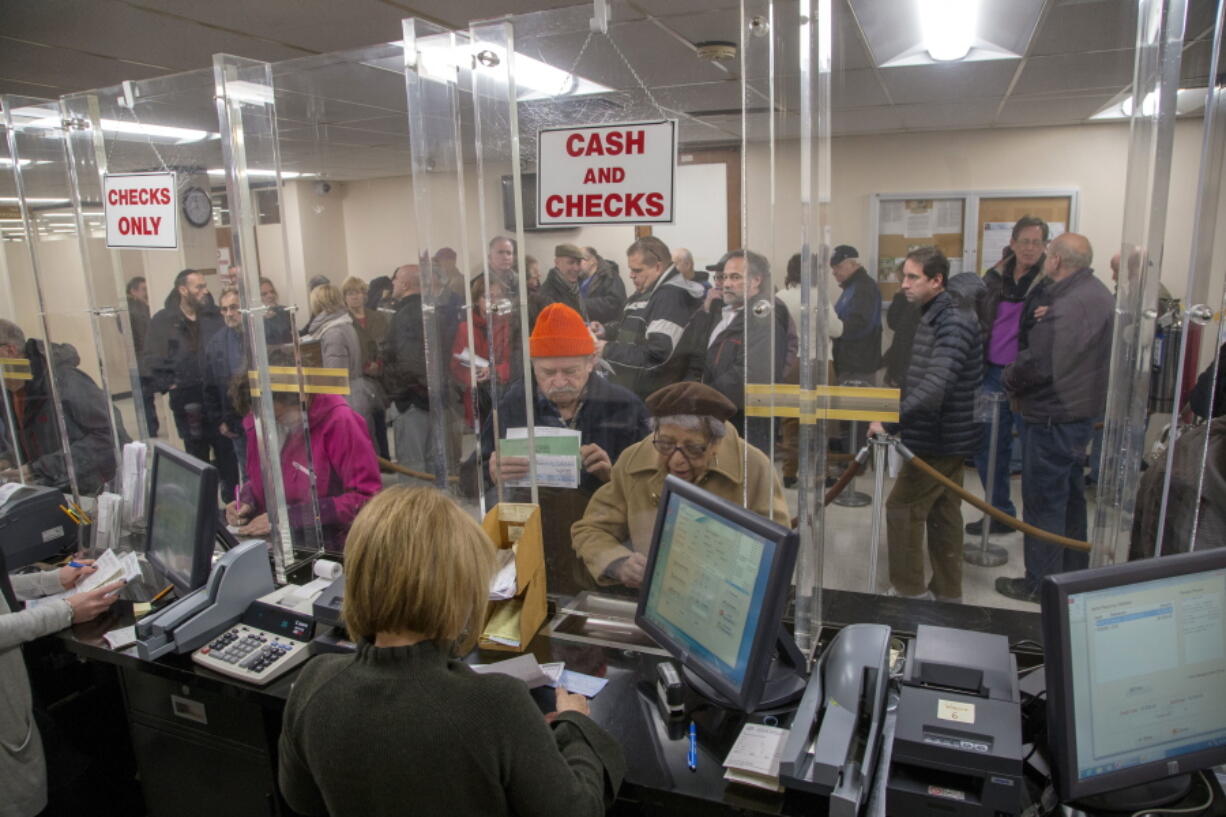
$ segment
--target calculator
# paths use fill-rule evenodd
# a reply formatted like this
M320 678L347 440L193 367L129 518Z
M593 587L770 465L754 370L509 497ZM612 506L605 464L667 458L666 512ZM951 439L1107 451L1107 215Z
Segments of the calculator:
M310 658L309 643L314 636L315 624L313 617L259 599L250 605L238 623L225 630L193 653L193 661L215 672L257 685L265 685Z

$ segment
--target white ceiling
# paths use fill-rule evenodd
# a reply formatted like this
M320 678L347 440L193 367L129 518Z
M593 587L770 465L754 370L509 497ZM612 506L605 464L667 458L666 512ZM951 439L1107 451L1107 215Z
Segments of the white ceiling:
M326 173L340 180L409 172L404 79L396 70L396 54L377 47L337 58L315 56L399 40L402 18L414 17L459 29L470 20L573 6L573 0L63 0L0 0L0 93L47 98L138 80L142 120L216 130L209 72L214 54L223 53L275 63L280 154L284 168ZM937 130L1082 123L1128 87L1132 80L1137 4L1123 0L1042 0L1039 21L1021 59L878 69L850 0L834 0L833 63L831 87L832 129L835 135L907 130ZM516 49L616 89L604 98L520 105L520 134L533 134L538 124L581 116L592 122L665 113L681 118L683 143L734 143L739 137L740 63L707 63L695 57L693 45L706 40L739 41L749 54L750 105L766 108L768 88L764 41L741 42L738 0L615 0L610 37L587 37L590 6L519 17L515 29ZM1182 74L1184 88L1206 85L1217 0L1189 0ZM780 39L776 50L775 124L782 138L796 134L799 79L785 67L796 63L793 43ZM217 167L222 163L217 141L185 147L159 146L157 161L170 166ZM115 143L108 158L115 165L147 166L148 145ZM249 159L255 165L271 163L272 146L249 133ZM784 30L795 5L775 0L776 30ZM750 123L760 135L766 133L767 116L760 114ZM882 8L895 9L899 0L875 0ZM765 0L745 0L746 7L767 7ZM198 75L153 79L196 69ZM862 13L874 0L854 0Z

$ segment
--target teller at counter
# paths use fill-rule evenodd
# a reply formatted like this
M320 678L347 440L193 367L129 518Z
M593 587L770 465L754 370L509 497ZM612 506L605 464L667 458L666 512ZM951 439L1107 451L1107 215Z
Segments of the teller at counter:
M652 435L626 449L614 464L610 480L594 494L582 518L572 527L572 544L580 560L597 584L638 588L642 582L664 479L669 473L701 487L722 498L741 504L748 485L748 509L787 527L791 521L781 482L765 453L743 440L729 421L737 412L736 406L722 394L707 385L682 381L657 390L645 401L651 417Z

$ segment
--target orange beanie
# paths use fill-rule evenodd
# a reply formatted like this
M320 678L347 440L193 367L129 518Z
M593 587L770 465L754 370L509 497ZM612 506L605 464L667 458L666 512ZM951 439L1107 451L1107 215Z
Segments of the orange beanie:
M560 303L553 303L540 312L530 339L530 353L532 358L547 357L574 357L594 354L595 344L591 333L580 314L570 307Z

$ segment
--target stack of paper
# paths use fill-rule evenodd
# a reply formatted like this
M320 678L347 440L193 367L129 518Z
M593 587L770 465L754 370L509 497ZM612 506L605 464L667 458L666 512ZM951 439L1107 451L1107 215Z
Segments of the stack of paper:
M724 762L725 770L724 779L773 791L782 792L784 788L778 779L782 749L788 734L788 730L754 723L746 723Z
M513 599L496 606L495 610L487 622L485 631L481 636L487 640L513 647L520 647L520 623L523 603L522 599Z
M118 543L121 535L121 529L123 506L123 500L120 495L109 492L104 492L98 496L95 510L93 547L98 548L108 548L114 543Z
M516 594L517 586L517 571L515 557L515 547L499 549L496 556L498 564L497 570L490 583L489 600L504 600L512 598Z
M123 457L122 485L127 515L125 520L129 527L141 522L145 515L145 480L148 449L144 442L130 442L124 446Z
M531 688L542 686L556 687L560 685L569 691L591 698L598 694L609 681L606 679L566 670L564 662L552 662L540 665L530 653L513 658L484 665L472 665L473 670L482 674L502 674L517 678L523 681Z

